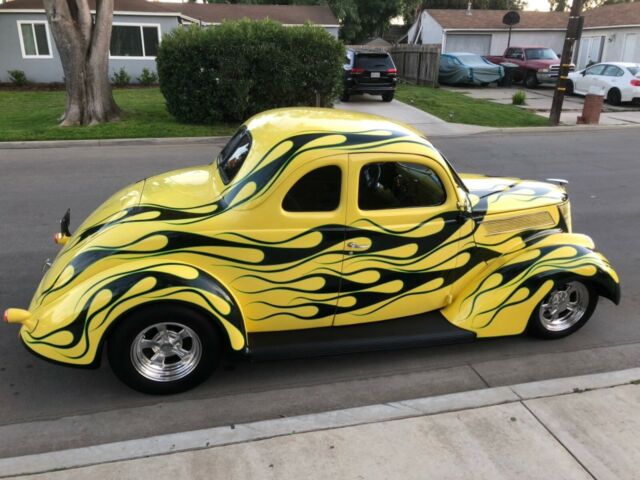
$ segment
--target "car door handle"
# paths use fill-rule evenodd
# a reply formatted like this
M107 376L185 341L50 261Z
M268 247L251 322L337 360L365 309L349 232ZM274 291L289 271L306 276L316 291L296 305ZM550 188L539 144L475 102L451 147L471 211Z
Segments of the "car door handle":
M347 245L348 249L353 250L364 250L368 249L370 245L367 245L359 244L355 242L348 242Z

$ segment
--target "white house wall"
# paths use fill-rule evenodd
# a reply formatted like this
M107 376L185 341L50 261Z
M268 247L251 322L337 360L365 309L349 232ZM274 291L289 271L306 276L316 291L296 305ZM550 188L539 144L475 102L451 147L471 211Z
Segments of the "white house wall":
M596 29L584 29L581 37L585 38L597 36L605 36L603 52L601 61L606 62L612 62L623 61L623 54L626 35L635 33L635 58L630 61L640 63L640 27L621 28ZM578 49L581 47L578 44Z
M442 43L443 30L440 24L432 17L425 11L423 11L420 21L421 21L421 26L420 43L425 44L438 44Z

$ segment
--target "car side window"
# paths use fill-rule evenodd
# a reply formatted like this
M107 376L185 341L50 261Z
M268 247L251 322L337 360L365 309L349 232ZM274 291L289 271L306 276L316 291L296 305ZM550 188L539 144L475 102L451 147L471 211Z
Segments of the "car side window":
M608 65L605 69L603 75L607 76L616 77L622 76L624 73L621 69L613 65Z
M399 162L377 162L364 165L360 172L358 194L358 207L362 210L379 210L403 208L436 206L444 203L446 199L445 189L440 179L434 171L422 164Z
M605 65L599 64L600 65L595 65L585 70L585 75L602 75L605 68Z
M340 202L342 183L342 173L340 167L334 165L322 167L309 172L297 181L284 197L282 206L285 211L294 212L324 212L336 210Z

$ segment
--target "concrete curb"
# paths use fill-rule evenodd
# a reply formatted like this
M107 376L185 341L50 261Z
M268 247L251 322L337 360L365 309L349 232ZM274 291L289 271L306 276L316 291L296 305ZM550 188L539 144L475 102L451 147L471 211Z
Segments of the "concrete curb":
M209 137L184 137L150 138L118 139L86 140L76 140L36 141L28 141L0 142L0 149L33 149L56 148L84 147L105 146L132 146L155 145L173 145L196 144L224 144L228 140L229 136L211 136Z
M5 478L14 476L63 470L100 464L254 441L294 434L366 424L485 407L494 405L519 402L536 398L555 396L623 385L640 380L640 368L527 383L506 387L497 387L425 398L367 406L280 419L255 422L234 426L213 428L99 445L11 458L0 459L0 477Z

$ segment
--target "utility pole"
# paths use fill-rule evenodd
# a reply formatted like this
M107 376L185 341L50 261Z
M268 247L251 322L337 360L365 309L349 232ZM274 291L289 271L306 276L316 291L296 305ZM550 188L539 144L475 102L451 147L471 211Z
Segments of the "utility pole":
M561 58L559 74L554 94L550 115L550 124L555 126L559 124L566 87L566 82L570 69L573 52L573 48L576 41L580 39L581 34L584 21L584 17L580 15L582 10L583 0L573 0L569 19Z

